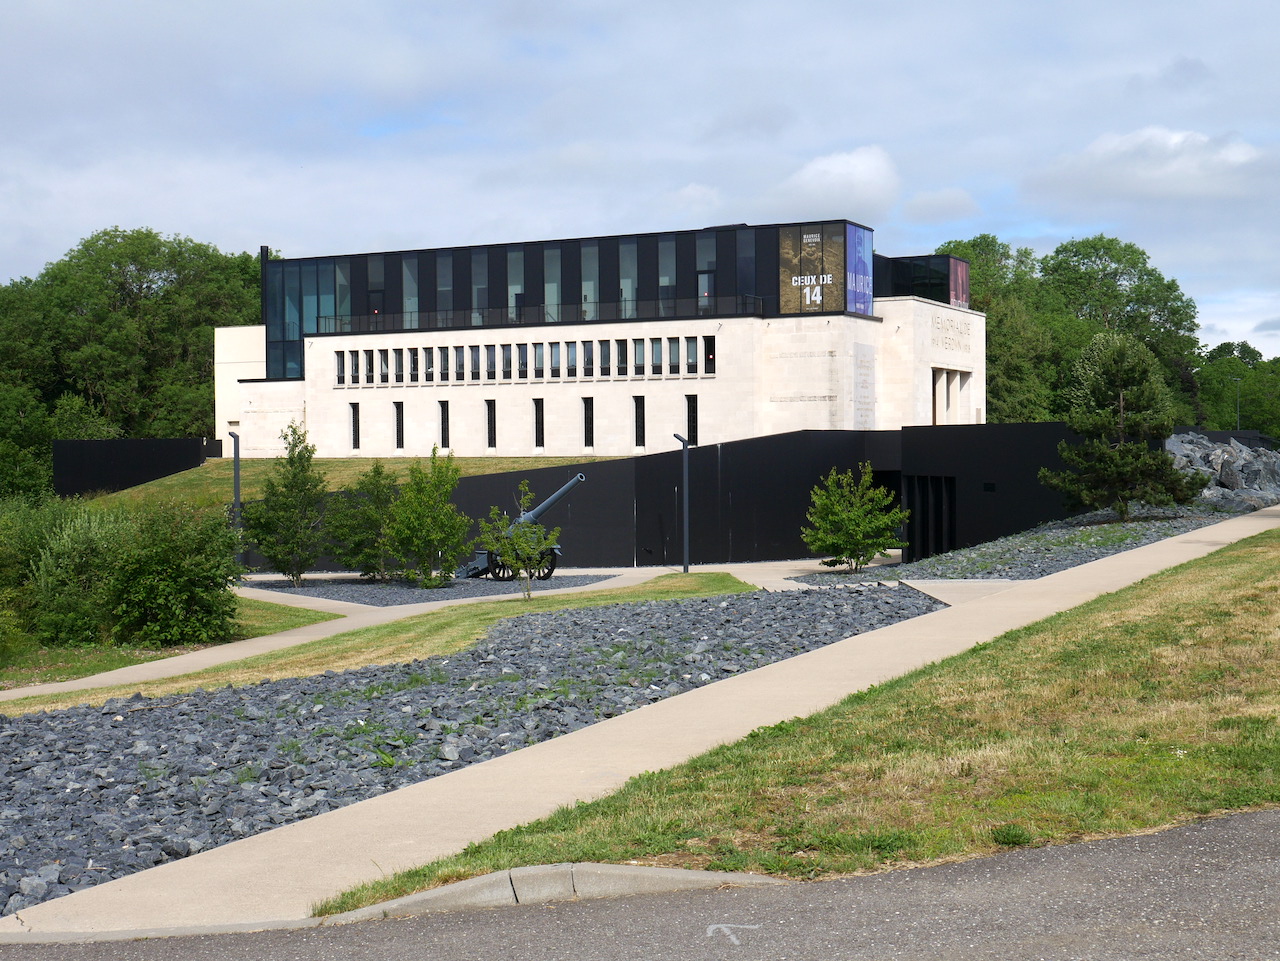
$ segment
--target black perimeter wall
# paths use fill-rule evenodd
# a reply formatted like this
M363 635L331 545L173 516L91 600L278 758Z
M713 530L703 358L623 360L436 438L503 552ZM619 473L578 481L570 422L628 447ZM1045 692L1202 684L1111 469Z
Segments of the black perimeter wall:
M898 492L913 514L907 532L909 560L1022 531L1041 522L1067 515L1058 495L1038 483L1039 468L1061 469L1056 444L1071 435L1061 423L910 428L885 432L805 431L690 449L690 560L692 564L791 559L809 556L799 534L810 504L810 491L833 467L848 471L869 460L878 483ZM678 451L642 457L463 479L454 500L471 517L487 517L491 504L513 512L518 481L527 478L538 502L550 496L579 471L588 478L544 517L544 524L561 527L562 565L575 567L651 565L680 566L683 560L681 497L682 453Z
M194 438L170 439L66 440L53 442L54 491L61 497L121 490L202 465L206 457L221 457L221 442Z

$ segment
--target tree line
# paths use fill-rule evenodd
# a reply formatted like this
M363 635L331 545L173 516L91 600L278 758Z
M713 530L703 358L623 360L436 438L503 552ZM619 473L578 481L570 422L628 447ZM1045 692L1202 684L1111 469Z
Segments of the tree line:
M1274 435L1280 432L1280 358L1268 359L1246 342L1224 343L1208 349L1198 339L1197 306L1173 278L1165 278L1139 246L1103 235L1068 241L1039 259L1029 248L1014 248L990 233L964 240L953 240L939 246L936 252L956 255L970 261L970 305L987 315L987 420L994 423L1069 420L1074 400L1075 366L1098 333L1126 334L1151 351L1170 393L1172 423L1222 431L1237 427L1237 397L1240 425Z
M86 237L62 259L47 265L36 278L19 278L0 288L0 340L7 346L7 361L0 369L0 495L35 493L52 489L52 441L66 439L209 437L214 433L213 362L214 328L260 323L260 272L257 258L250 253L229 254L182 236L165 237L150 229L124 230L115 226Z

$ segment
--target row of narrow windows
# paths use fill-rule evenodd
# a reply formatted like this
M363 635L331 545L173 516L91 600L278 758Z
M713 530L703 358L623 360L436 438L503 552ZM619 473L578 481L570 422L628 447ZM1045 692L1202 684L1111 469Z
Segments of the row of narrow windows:
M581 434L583 447L591 448L595 447L595 414L594 397L582 397L581 402ZM543 398L533 398L531 411L533 443L534 448L546 448L545 402ZM633 426L634 447L646 447L645 396L633 396ZM438 446L443 449L451 449L450 401L441 399L438 403ZM685 395L686 407L685 435L691 445L698 444L698 395ZM486 448L495 450L498 445L497 401L487 398L484 402L486 417ZM405 411L403 401L392 404L394 421L395 449L402 450L406 445ZM361 403L354 402L349 405L351 448L358 451L361 446Z
M542 379L715 374L715 336L705 336L628 338L539 343L366 349L334 351L336 386L352 385L445 383Z

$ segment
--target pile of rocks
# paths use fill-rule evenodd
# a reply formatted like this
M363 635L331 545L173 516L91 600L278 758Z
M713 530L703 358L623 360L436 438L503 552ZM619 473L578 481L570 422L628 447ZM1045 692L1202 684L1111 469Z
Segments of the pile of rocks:
M1280 453L1266 448L1250 448L1234 438L1228 443L1218 443L1194 432L1171 436L1164 446L1173 455L1175 465L1178 469L1199 474L1207 484L1200 498L1212 506L1231 511L1256 510L1280 503Z

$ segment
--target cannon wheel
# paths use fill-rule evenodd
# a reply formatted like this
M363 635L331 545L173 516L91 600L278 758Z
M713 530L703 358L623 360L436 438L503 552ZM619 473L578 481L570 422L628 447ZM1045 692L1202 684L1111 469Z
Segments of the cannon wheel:
M489 567L489 573L491 578L498 581L510 581L515 579L516 573L514 569L502 559L491 556Z
M535 571L536 579L544 581L550 579L556 567L557 561L557 554L552 550L547 550L542 552L538 566Z

